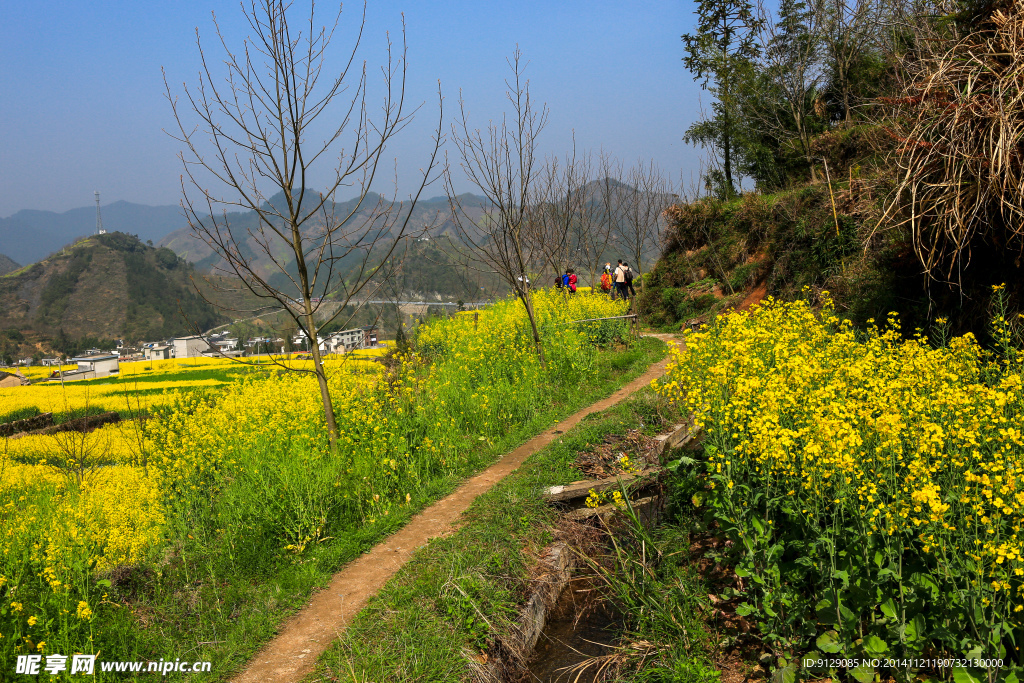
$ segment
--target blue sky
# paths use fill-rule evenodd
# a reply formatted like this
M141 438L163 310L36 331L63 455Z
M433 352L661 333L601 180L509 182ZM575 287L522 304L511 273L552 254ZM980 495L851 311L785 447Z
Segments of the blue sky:
M399 192L409 192L414 171L425 162L431 126L436 125L438 79L445 99L446 129L452 121L461 90L473 125L482 127L504 110L505 61L518 43L526 59L533 97L550 107L550 122L538 142L545 153L562 154L570 148L574 131L578 150L605 150L628 162L651 158L675 178L696 172L700 152L681 142L682 134L698 114L701 91L683 66L680 35L692 28L694 1L493 2L370 0L362 53L374 75L380 63L386 32L398 37L404 12L409 53L407 101L424 105L416 120L389 149L398 166ZM103 204L119 200L148 204L176 204L181 197L179 144L163 132L175 127L160 71L163 66L175 93L182 94L182 83L196 84L199 65L194 29L199 28L210 57L222 55L213 33L212 10L233 46L239 46L248 29L237 3L218 0L161 2L115 1L96 3L41 1L32 3L5 3L0 35L0 218L26 208L60 211L91 204L94 190L101 191ZM343 54L363 6L350 1L343 12L336 54ZM331 4L318 4L319 17L326 22ZM442 194L440 184L427 195Z

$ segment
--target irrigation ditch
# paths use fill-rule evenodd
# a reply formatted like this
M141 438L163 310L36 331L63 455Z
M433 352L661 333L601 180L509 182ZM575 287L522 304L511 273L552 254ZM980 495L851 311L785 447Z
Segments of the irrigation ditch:
M475 666L478 679L494 683L514 681L591 683L602 679L603 669L615 659L611 655L618 649L621 618L596 596L601 589L591 571L598 557L610 550L611 538L629 524L622 512L628 507L632 520L651 530L662 520L666 501L662 463L670 452L698 445L703 434L694 430L691 422L674 425L668 433L653 437L654 447L645 455L649 466L627 475L610 474L548 488L543 495L546 502L560 510L560 538L544 549L531 572L531 589L510 633L500 637Z

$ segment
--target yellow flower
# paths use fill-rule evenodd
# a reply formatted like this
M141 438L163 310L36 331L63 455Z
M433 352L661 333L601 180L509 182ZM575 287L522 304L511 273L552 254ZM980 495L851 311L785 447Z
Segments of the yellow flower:
M76 615L80 620L90 620L93 614L92 610L89 607L88 603L84 601L80 601L77 606Z

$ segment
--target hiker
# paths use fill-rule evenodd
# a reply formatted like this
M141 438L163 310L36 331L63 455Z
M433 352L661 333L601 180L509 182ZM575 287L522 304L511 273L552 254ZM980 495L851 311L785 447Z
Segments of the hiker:
M561 286L564 290L569 288L569 272L568 268L563 275L562 273L561 280Z
M635 298L636 292L633 286L633 282L635 274L627 263L623 263L623 268L625 269L624 278L624 289L628 290L629 296Z
M622 260L618 260L613 276L614 283L617 295L624 299L628 299L628 293L625 280L627 270L624 266Z
M559 274L556 271L555 281L555 285L554 285L556 289L562 289L564 285L564 276Z
M577 292L577 286L578 278L573 269L567 269L565 275L565 282L570 294L573 295Z
M614 292L612 286L612 280L610 263L606 263L601 276L601 291L606 294L609 294L613 300L614 298Z

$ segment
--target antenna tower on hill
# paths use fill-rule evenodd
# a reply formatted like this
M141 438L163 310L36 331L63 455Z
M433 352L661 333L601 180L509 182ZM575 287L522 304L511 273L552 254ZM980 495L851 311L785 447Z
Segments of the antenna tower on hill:
M106 232L103 228L102 223L100 207L100 195L99 191L94 191L95 198L96 204L96 234L99 235L105 234Z

